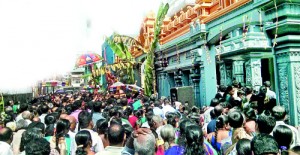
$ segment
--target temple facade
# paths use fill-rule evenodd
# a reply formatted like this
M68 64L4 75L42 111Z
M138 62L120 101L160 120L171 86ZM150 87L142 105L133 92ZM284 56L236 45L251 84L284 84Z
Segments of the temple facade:
M291 124L296 125L300 124L300 23L300 0L287 1L283 0L248 0L169 0L170 9L164 21L160 37L160 44L155 53L155 65L157 85L159 96L170 96L170 88L177 87L192 86L194 90L195 104L199 106L209 105L210 101L216 94L218 85L227 85L231 84L233 80L237 80L243 85L251 85L257 91L264 81L271 81L272 89L276 92L278 104L285 106L289 111ZM146 42L150 39L153 34L153 26L150 21L154 20L147 17L143 24L139 38ZM142 59L143 53L136 59Z

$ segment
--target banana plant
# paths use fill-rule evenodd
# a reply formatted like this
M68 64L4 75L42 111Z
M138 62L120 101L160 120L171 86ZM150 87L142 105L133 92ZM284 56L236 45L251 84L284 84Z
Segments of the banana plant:
M128 64L123 66L122 70L117 71L117 72L120 76L122 72L123 77L125 74L127 77L126 83L133 84L135 80L134 79L134 75L133 66L134 60L129 50L128 51L128 46L125 45L123 41L123 40L118 41L120 42L115 42L112 38L114 37L110 38L107 38L106 41L114 53L121 59L121 63Z
M163 21L169 9L169 5L168 3L164 4L162 3L159 8L156 19L154 27L154 37L152 42L151 43L150 48L145 61L145 82L144 80L145 86L145 93L148 97L149 96L153 93L156 93L156 82L154 64L154 53L158 43L159 43L159 35L161 31L161 27L163 23Z

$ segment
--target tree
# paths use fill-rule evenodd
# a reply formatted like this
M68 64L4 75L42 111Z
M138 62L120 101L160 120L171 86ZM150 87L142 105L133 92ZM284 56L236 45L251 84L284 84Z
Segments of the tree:
M161 31L161 27L166 14L167 14L169 8L169 4L167 3L165 4L161 4L158 12L157 15L154 27L155 28L153 41L152 42L150 46L150 48L145 61L145 93L148 97L149 96L152 94L152 89L155 94L156 92L156 80L155 76L154 59L154 53L158 43L159 43L159 35Z

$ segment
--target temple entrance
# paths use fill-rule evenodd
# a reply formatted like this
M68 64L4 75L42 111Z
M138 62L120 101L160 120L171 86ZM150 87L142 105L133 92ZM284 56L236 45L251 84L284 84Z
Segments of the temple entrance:
M274 90L275 90L275 86L274 71L274 67L273 67L274 65L273 58L263 58L265 59L261 59L261 70L262 82L269 81L271 82L271 89Z

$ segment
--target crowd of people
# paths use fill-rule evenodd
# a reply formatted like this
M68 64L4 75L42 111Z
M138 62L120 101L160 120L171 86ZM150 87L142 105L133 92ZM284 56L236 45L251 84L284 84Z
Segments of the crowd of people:
M197 107L188 101L184 103L172 102L166 97L159 98L155 95L148 97L138 93L128 93L123 97L118 98L108 93L95 94L89 93L59 94L48 94L34 99L30 102L17 105L11 100L5 107L5 113L1 113L0 130L0 155L122 155L231 155L277 155L281 154L292 155L300 154L300 143L299 128L289 125L288 110L284 106L276 105L276 95L270 88L270 82L265 82L257 92L250 87L242 87L235 80L231 86L220 86L218 91L210 103L201 103L210 106Z

